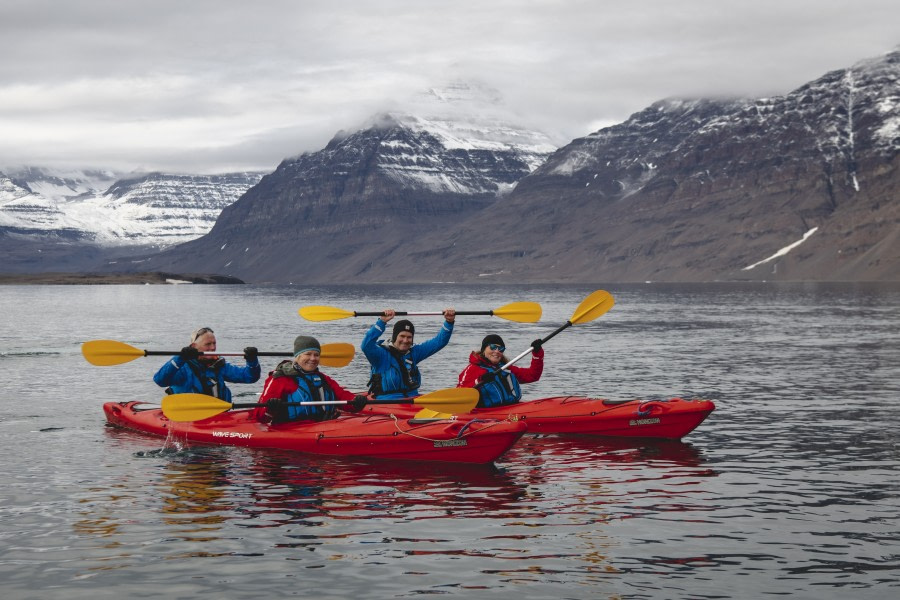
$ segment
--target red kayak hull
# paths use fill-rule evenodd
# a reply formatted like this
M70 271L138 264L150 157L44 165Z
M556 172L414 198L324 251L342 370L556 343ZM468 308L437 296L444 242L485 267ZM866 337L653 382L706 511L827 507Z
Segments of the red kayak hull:
M700 425L716 407L711 400L674 398L659 400L643 400L613 401L596 398L563 396L521 402L517 404L491 408L477 408L463 415L456 415L460 419L517 419L528 423L528 433L545 434L583 434L616 437L639 438L680 439ZM399 417L415 414L422 408L411 405L387 404L371 404L364 409L367 414L393 414Z
M176 422L168 420L159 408L149 408L138 402L106 402L103 407L108 422L115 426L189 443L279 449L322 455L363 457L383 459L490 464L506 451L526 432L526 423L512 419L467 421L444 419L420 421L386 415L345 415L325 422L298 422L273 425L257 422L251 415L253 409L227 411L210 418L193 422Z

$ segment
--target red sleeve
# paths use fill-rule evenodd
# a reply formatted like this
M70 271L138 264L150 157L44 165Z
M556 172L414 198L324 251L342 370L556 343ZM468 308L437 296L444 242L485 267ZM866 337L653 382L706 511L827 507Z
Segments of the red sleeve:
M539 380L542 374L543 366L543 360L544 352L542 348L537 354L533 353L529 367L522 367L510 366L509 369L514 374L520 383L531 383Z
M330 386L334 393L337 400L353 400L356 394L344 388L333 379L322 373L320 373L327 384Z
M289 383L293 380L288 377L275 377L269 376L266 380L262 391L259 398L259 403L264 403L273 398L281 398L285 396L287 392L292 391L287 389Z
M479 377L486 372L486 369L477 365L469 364L460 374L458 378L458 383L457 387L465 387L474 388Z

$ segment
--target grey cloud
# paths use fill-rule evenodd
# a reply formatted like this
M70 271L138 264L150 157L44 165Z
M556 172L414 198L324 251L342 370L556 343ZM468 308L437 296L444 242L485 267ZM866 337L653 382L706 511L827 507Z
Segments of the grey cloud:
M7 50L0 66L0 129L14 133L0 137L0 164L49 161L61 153L98 167L113 156L148 165L176 163L208 172L220 165L266 165L325 143L337 130L353 127L374 111L407 98L413 91L454 78L475 78L496 87L522 118L564 141L589 133L596 124L616 122L664 97L702 95L761 96L785 93L826 72L893 49L900 41L897 0L859 0L853 3L826 3L816 0L575 1L461 0L451 3L392 0L386 2L265 0L256 3L222 0L132 2L120 0L33 1L0 3L0 35ZM144 123L148 132L168 130L172 126L193 138L162 149L160 139L124 139L116 133ZM92 140L78 140L86 126L96 132Z

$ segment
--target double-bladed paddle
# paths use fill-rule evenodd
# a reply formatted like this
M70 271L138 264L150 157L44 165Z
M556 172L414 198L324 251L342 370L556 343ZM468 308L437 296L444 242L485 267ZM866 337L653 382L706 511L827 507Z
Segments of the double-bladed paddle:
M126 363L140 357L151 356L171 356L179 354L180 350L169 351L140 349L122 342L111 340L94 340L82 343L82 353L87 361L96 366L112 366ZM355 352L354 345L347 343L332 343L322 345L320 356L320 364L331 367L343 367L348 365L353 359ZM257 356L291 357L292 353L287 351L277 352L268 352L260 351ZM244 356L243 352L218 352L202 353L201 351L200 356L206 355L219 356Z
M611 294L603 290L597 290L585 298L578 306L569 320L550 334L541 340L541 346L545 343L565 329L571 326L592 321L609 311L614 305L614 299ZM498 369L501 370L506 369L529 353L534 349L530 347Z
M540 319L542 312L541 306L537 303L531 302L514 302L492 310L476 311L456 311L455 315L484 315L495 316L511 321L531 323L536 322ZM307 306L298 310L300 316L311 321L325 321L338 320L352 317L373 316L379 317L383 316L383 312L371 312L349 311L334 307L326 306ZM401 316L431 316L442 315L443 312L398 312L394 315Z
M207 395L191 393L167 395L162 399L162 412L170 421L181 422L196 421L209 418L234 408L260 408L266 405L259 403L229 403ZM471 411L478 402L479 394L474 388L447 388L416 397L397 400L369 400L368 403L391 404L415 404L425 408L438 409L444 413L463 413ZM284 403L281 405L313 405L348 404L348 401L314 401L310 402Z

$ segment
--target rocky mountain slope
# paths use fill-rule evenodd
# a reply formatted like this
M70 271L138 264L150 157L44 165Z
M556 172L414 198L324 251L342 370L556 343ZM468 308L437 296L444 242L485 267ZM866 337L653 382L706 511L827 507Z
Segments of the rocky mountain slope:
M559 150L535 173L523 180L506 203L490 208L480 217L516 231L503 250L460 254L454 249L477 242L479 230L461 228L442 238L456 278L471 278L474 273L502 280L614 281L752 279L867 280L900 279L900 163L900 51L829 74L782 97L746 101L674 100L659 102L621 124L582 138Z

